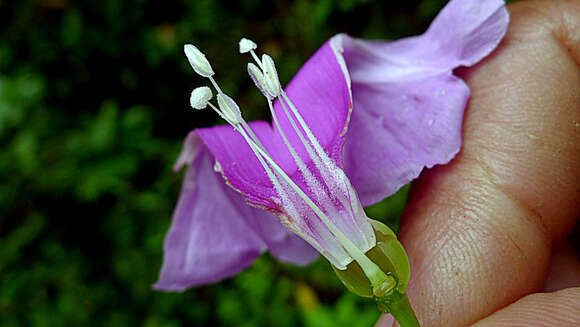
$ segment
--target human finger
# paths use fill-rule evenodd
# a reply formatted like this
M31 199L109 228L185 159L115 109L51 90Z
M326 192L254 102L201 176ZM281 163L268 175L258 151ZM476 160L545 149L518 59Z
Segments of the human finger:
M452 163L425 172L413 187L402 223L400 236L409 254L413 276L408 290L411 301L423 326L465 326L482 318L528 294L542 290L548 271L552 246L561 242L580 215L580 81L579 59L580 49L580 1L524 1L510 6L511 24L505 39L499 49L487 60L463 74L472 90L472 96L464 124L464 144L461 152Z
M484 319L471 326L474 327L499 327L516 326L539 327L550 327L554 326L563 327L573 327L580 326L580 287L575 288L569 288L550 293L541 293L529 295Z

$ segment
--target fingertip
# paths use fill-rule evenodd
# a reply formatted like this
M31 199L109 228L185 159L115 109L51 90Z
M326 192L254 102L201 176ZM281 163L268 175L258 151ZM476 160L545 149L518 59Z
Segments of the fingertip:
M521 326L538 327L551 326L568 327L580 326L580 288L568 288L556 292L548 293L540 293L529 295L483 319L476 323L471 327L488 327Z
M578 162L580 155L580 70L570 51L575 45L572 37L562 31L580 30L580 18L558 22L555 18L567 16L561 11L578 8L578 2L560 0L556 1L526 1L511 7L512 23L505 40L497 51L483 63L464 74L473 92L464 125L464 144L461 152L449 165L436 167L423 173L412 189L401 226L400 236L410 257L412 272L409 294L417 305L417 314L426 326L462 326L480 319L528 294L542 290L550 263L551 247L563 240L580 215L580 166Z
M395 326L395 321L392 315L388 314L383 314L379 319L379 320L376 325L376 327L391 327Z

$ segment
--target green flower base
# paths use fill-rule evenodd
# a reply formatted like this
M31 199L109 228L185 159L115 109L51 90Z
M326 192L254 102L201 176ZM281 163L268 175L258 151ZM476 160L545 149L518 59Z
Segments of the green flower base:
M375 297L374 299L382 313L388 313L392 314L399 324L403 327L421 327L410 304L406 295L406 294L398 292L396 289L392 293L388 294L381 298Z

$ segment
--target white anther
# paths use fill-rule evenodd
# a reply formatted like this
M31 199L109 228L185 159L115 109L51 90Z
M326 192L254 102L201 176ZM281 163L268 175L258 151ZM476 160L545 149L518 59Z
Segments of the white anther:
M266 90L267 86L265 84L265 80L264 75L260 69L254 64L252 63L248 63L247 69L248 73L255 84L256 86L267 99L273 99L270 95Z
M271 98L275 98L279 96L281 91L281 88L274 62L272 58L266 54L262 54L262 67L264 72L264 76L265 84L264 82L265 89L271 97Z
M192 67L196 73L204 77L210 77L214 75L214 72L209 62L204 55L198 48L191 44L184 44L184 51Z
M213 95L211 90L209 87L203 86L205 87L199 87L194 89L191 93L190 100L190 104L192 108L199 110L206 108L208 103L211 99Z
M239 42L239 52L242 53L246 53L256 49L257 48L257 44L251 40L246 38L242 38Z
M219 107L224 117L230 124L235 125L242 123L241 111L240 111L239 107L232 98L222 93L221 93L216 96Z

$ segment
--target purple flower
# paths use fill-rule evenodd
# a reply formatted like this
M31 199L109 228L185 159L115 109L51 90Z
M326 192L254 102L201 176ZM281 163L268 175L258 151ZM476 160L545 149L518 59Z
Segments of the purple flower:
M374 287L385 281L386 275L364 254L376 245L374 223L365 216L362 206L381 200L417 176L423 168L450 161L460 148L462 115L470 92L463 81L452 74L454 67L472 65L494 49L505 33L508 17L502 0L454 0L449 3L424 35L393 42L375 42L358 40L345 35L337 35L322 46L302 68L284 91L280 86L273 61L265 54L260 60L255 53L256 44L246 39L240 40L240 52L249 52L257 64L248 64L248 72L267 100L273 119L272 126L265 122L245 123L236 103L221 90L213 77L213 69L202 53L192 45L186 45L185 51L195 71L210 80L217 93L217 106L211 104L212 91L205 86L192 91L191 104L196 110L209 106L231 125L197 129L188 135L174 169L188 165L183 188L164 247L165 254L162 272L155 288L165 290L183 290L189 287L217 281L243 270L267 249L282 261L304 265L315 259L318 251L339 270L356 260Z

